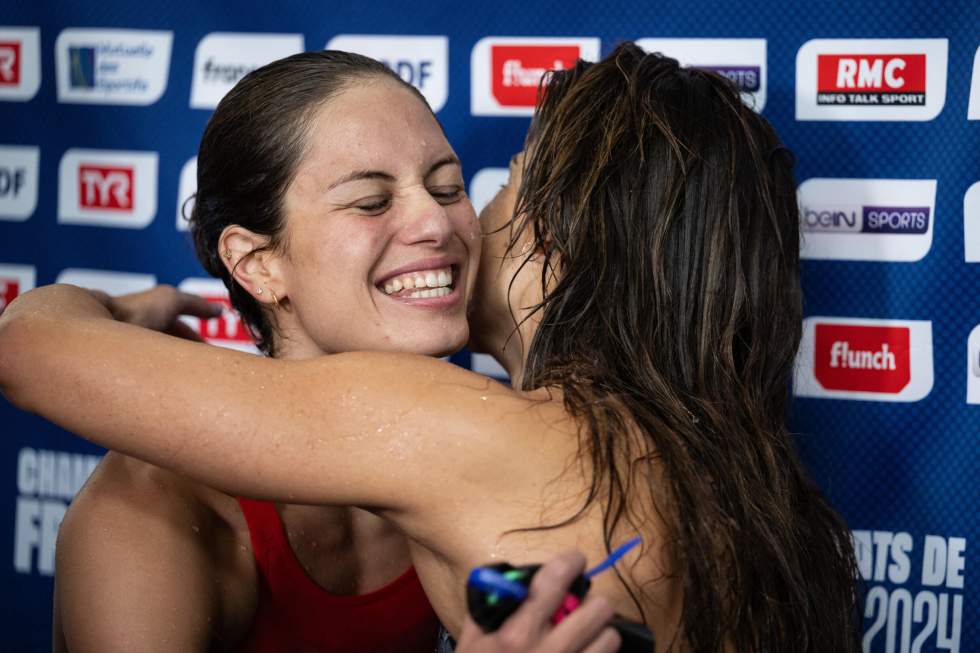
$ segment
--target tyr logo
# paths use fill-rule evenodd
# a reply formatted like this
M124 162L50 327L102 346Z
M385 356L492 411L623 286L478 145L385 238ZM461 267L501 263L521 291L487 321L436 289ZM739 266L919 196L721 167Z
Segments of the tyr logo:
M132 167L112 167L89 165L80 165L79 170L79 200L81 208L102 209L109 209L127 211L132 211L134 207L133 198L133 184L134 172Z

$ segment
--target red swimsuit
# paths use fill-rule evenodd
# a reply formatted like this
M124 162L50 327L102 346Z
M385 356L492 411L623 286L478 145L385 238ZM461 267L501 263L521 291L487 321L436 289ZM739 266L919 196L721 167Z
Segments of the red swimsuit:
M368 594L349 596L331 594L315 584L301 567L290 546L280 518L272 503L239 498L239 503L248 524L260 582L259 599L251 630L238 650L242 653L385 652L433 652L439 623L422 589L414 568L410 568L400 577L384 587Z

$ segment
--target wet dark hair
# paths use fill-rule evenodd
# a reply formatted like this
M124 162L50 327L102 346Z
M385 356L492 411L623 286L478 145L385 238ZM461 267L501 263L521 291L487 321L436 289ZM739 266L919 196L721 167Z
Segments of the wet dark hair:
M259 302L235 282L223 263L218 248L219 236L228 225L237 224L271 239L265 249L281 248L284 223L282 211L283 198L306 148L306 137L314 112L355 83L372 77L390 79L410 90L428 107L421 93L380 62L361 55L338 51L317 51L300 53L268 64L245 75L220 102L205 128L197 159L197 189L194 206L189 221L197 256L207 272L223 281L229 292L231 302L252 333L260 349L270 355L275 355L274 324Z
M602 505L607 549L626 533L640 532L652 509L668 524L667 542L646 542L647 549L665 546L684 594L679 646L697 651L860 651L855 559L849 529L806 476L786 427L789 381L801 336L802 304L799 270L799 219L791 157L768 122L741 101L737 88L718 74L680 67L676 61L625 43L600 62L549 73L530 133L509 252L516 256L523 233L534 233L534 255L543 256L542 302L533 309L540 324L530 345L522 388L559 387L567 410L583 424L582 459L590 464L591 488L580 512L553 528L576 520L595 501ZM662 485L636 482L663 473ZM635 600L644 588L625 581Z

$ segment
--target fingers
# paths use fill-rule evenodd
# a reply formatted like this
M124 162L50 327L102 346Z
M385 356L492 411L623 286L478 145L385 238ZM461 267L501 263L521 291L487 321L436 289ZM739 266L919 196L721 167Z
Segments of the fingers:
M200 342L204 342L204 340L199 333L182 321L178 320L166 331L167 334L189 340Z
M548 638L551 650L558 652L570 652L583 650L587 644L608 641L608 636L603 632L614 613L613 608L605 598L596 595L588 597L583 604L556 626ZM611 628L617 647L609 650L618 650L619 635ZM606 650L604 647L596 650Z
M218 304L209 301L199 296L181 291L176 291L177 313L183 315L189 315L201 318L213 318L221 315L223 308Z
M547 623L563 601L572 583L584 570L586 562L585 556L575 550L560 554L541 567L535 575L529 589L529 596L514 617L520 616L532 623Z
M607 627L588 647L582 649L582 653L612 653L619 651L622 641L618 632L611 627Z

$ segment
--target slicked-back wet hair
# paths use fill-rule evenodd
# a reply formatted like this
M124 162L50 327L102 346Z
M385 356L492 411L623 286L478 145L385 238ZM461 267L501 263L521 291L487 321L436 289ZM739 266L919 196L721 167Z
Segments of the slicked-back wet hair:
M767 121L742 102L736 88L717 74L679 67L676 61L624 43L601 62L549 73L530 132L512 232L511 255L525 230L534 233L535 251L544 257L541 304L535 308L540 325L531 344L522 387L561 387L566 408L583 424L583 457L593 478L584 508L597 501L603 508L606 543L642 527L642 506L651 506L666 520L673 572L683 585L682 639L695 651L718 651L730 644L736 651L856 651L860 649L855 560L849 530L811 482L797 458L786 424L789 380L801 336L802 302L799 274L799 219L791 156ZM664 488L636 482L663 473Z
M281 248L284 223L282 211L283 199L306 149L306 137L315 111L355 83L373 78L389 79L411 91L424 105L428 106L422 94L379 61L358 54L327 50L300 53L272 62L245 75L220 102L205 128L197 159L197 192L189 223L198 257L207 272L223 281L229 292L231 302L251 331L260 349L271 356L275 353L274 325L259 303L235 281L222 262L218 247L220 235L227 225L237 224L270 239L265 249Z

